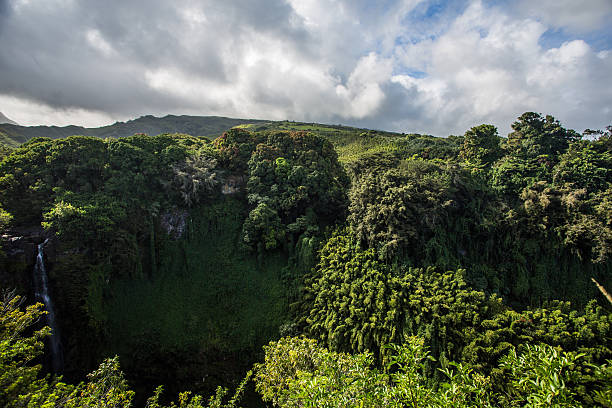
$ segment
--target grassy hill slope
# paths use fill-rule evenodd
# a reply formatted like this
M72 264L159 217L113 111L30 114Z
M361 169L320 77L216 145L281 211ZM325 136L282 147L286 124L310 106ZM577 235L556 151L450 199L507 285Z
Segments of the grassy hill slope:
M270 122L238 125L238 127L254 131L273 130L296 131L304 131L324 137L332 143L338 155L340 162L347 164L354 162L363 157L378 153L394 153L403 158L407 158L417 155L423 158L448 158L456 156L463 139L462 137L450 136L446 138L410 133L400 133L338 125L332 125L287 121Z

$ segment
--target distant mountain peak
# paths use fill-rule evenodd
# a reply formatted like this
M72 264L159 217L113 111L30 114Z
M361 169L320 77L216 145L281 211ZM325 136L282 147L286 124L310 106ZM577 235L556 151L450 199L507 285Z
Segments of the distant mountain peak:
M14 121L5 116L1 111L0 114L0 124L8 124L17 125L19 124Z

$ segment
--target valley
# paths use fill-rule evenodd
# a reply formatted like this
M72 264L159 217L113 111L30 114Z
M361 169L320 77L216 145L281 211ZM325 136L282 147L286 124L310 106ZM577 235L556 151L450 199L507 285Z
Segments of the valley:
M612 136L609 128L590 138L564 127L554 118L527 111L513 123L513 132L503 138L492 124L475 126L460 136L439 137L311 123L180 116L146 117L98 129L0 126L0 225L4 237L0 257L0 286L33 303L37 246L46 242L40 259L45 264L63 351L62 368L44 361L42 343L28 343L41 364L27 379L46 373L63 374L67 389L53 382L25 381L14 387L25 401L48 401L58 395L77 406L90 398L115 398L116 406L164 406L188 390L179 406L204 406L219 385L234 390L247 375L245 404L252 406L342 406L356 400L368 406L406 406L410 389L426 390L420 404L448 407L454 397L463 406L515 406L534 397L587 406L607 406L611 395L612 307L591 279L612 289ZM519 379L533 375L552 384L548 389L530 388ZM537 376L546 361L560 364L549 371L562 381ZM23 364L16 355L1 362L9 374ZM103 388L95 373L115 378L116 388ZM33 319L43 309L31 306L21 319ZM0 390L0 403L11 405L11 394ZM5 295L5 311L15 297ZM450 394L451 384L462 391Z

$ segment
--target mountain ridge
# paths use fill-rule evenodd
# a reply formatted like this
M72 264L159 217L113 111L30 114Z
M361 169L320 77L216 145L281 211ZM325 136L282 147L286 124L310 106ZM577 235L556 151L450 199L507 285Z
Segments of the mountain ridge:
M342 134L363 135L382 135L394 137L402 135L400 133L354 127L353 126L325 124L310 122L278 121L258 119L246 119L211 116L169 115L162 117L156 117L152 115L147 115L134 119L94 128L90 128L74 125L60 126L24 126L9 124L0 124L0 143L12 147L16 147L36 137L47 137L55 139L76 135L89 136L104 138L120 138L142 133L150 135L156 135L166 133L181 133L213 139L232 128L237 127L253 130L273 129L291 131L306 131L318 133L337 142L343 143L337 137Z
M15 124L4 123L0 124L0 142L12 147L16 147L36 137L48 137L55 139L75 135L93 136L103 138L111 137L116 138L130 136L136 133L144 133L155 135L162 133L183 133L198 136L214 137L235 126L252 124L269 123L267 120L231 118L218 116L167 115L163 117L158 117L147 115L124 122L117 122L113 124L100 127L90 128L72 125L64 126L22 126Z

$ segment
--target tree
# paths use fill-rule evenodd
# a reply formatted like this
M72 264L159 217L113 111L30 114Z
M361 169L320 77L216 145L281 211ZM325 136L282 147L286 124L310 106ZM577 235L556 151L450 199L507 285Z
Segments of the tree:
M15 295L14 291L3 291L0 306L0 404L4 407L39 407L64 406L68 408L90 407L125 408L130 406L134 392L129 390L120 370L117 358L108 359L101 364L99 368L88 376L90 382L76 386L63 383L55 377L41 375L41 365L35 363L44 352L44 338L51 334L48 326L28 334L44 313L43 305L39 303L22 308L23 298Z
M528 159L523 157L510 154L503 157L494 164L489 181L493 189L505 195L510 199L517 197L521 190L534 184L541 180L546 181L551 180L551 166L546 157L543 156L535 159Z
M537 113L531 112L526 112L519 117L512 125L513 132L508 135L507 146L508 151L512 154L527 158L534 158L544 155L548 156L551 160L556 161L556 156L565 152L571 143L580 139L582 137L577 132L563 128L559 122L554 117L547 115L544 117Z
M497 128L491 125L484 124L467 130L464 137L464 142L459 154L462 159L472 166L481 167L489 166L500 158L503 154L500 144L501 140L498 135Z
M436 264L446 268L456 266L457 252L464 243L471 242L484 228L485 221L492 212L494 199L488 187L466 170L456 165L419 159L399 161L395 168L382 168L375 164L372 169L360 168L358 173L353 173L352 187L349 194L350 201L348 221L363 247L375 248L383 259L409 259L413 262ZM394 162L388 162L392 167Z
M590 193L598 192L605 190L612 181L612 151L599 149L597 143L585 140L573 143L565 153L561 155L558 163L553 170L553 179L554 183L561 186L566 183L571 183L578 188L584 188Z
M185 161L171 166L174 173L174 179L170 187L179 191L185 205L191 207L199 203L202 198L212 195L215 188L219 183L217 167L217 162L212 153L205 150L202 150L188 157Z
M44 378L38 378L42 365L33 363L44 352L44 338L50 334L50 329L46 327L34 331L28 336L28 332L44 313L42 304L39 303L25 307L22 311L23 299L13 291L5 291L0 292L0 344L0 405L6 407L25 406L34 401L47 401L52 398L53 390L57 385Z
M0 231L1 231L9 225L12 219L12 216L6 211L2 208L0 206Z
M40 221L43 209L48 203L52 196L53 178L46 160L48 150L52 147L53 141L48 138L35 138L25 143L15 150L0 163L0 206L13 215L16 224L35 223Z
M543 345L526 345L521 353L517 353L516 348L512 348L509 353L502 360L500 366L510 371L512 399L517 403L532 407L575 407L577 403L574 397L575 393L569 386L578 374L572 370L576 362L584 355L570 352L561 352L551 346Z
M114 358L105 359L95 371L87 375L88 381L86 384L80 384L77 388L76 392L72 394L73 400L67 405L74 408L81 407L88 407L129 408L135 393L129 389L126 379L120 369L118 358L116 355Z
M330 142L318 136L302 132L275 132L264 133L266 139L255 146L248 163L248 175L247 190L251 211L244 225L243 241L253 247L263 247L274 250L282 242L296 243L301 235L311 236L319 231L319 227L328 224L343 214L346 207L346 192L348 185L348 179ZM262 137L253 135L254 141ZM239 148L239 153L245 148Z
M0 161L1 161L13 151L13 148L1 142L0 143ZM1 132L0 135L1 137Z

